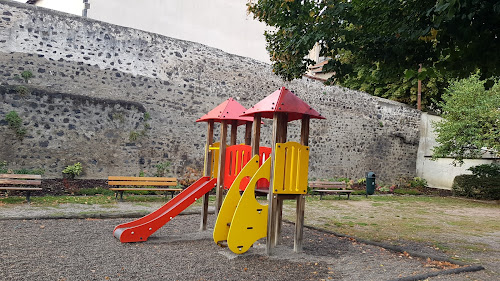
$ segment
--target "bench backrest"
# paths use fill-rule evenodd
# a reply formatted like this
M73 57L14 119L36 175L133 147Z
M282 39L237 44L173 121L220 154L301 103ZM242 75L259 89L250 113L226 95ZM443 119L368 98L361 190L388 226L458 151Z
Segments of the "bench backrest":
M309 187L317 189L331 189L329 188L345 189L346 187L346 183L344 182L337 182L319 181L313 181L309 182Z
M133 185L138 186L177 186L177 178L157 177L138 177L116 176L108 176L108 185L122 185L129 186Z
M41 175L18 174L0 174L0 184L21 185L41 185Z

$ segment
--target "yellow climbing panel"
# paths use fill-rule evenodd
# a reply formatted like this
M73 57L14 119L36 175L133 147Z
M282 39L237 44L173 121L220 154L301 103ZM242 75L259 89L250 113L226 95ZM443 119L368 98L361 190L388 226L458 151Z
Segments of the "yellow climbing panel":
M211 178L217 178L218 174L219 152L220 142L215 142L217 143L213 143L209 148L209 149L211 152Z
M243 168L233 182L229 189L223 202L216 221L213 233L213 237L214 241L221 247L227 239L229 230L232 219L239 201L241 197L239 191L240 185L242 180L246 177L252 177L256 172L259 168L259 155L254 155L250 160Z
M273 182L273 193L278 194L305 194L307 191L308 169L309 157L309 146L304 146L296 142L289 142L285 143L276 143Z
M264 178L269 180L271 167L271 158L268 158L252 177L239 202L234 213L230 226L227 238L228 247L233 252L239 254L245 253L258 239L268 236L267 235L268 206L259 204L255 197L255 187L258 180Z

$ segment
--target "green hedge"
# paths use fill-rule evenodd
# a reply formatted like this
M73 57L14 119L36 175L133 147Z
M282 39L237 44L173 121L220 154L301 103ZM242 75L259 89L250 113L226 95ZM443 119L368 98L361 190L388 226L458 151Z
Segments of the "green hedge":
M458 196L462 196L472 198L483 199L500 200L500 177L479 177L475 175L460 175L455 177L454 182L452 187L454 194Z

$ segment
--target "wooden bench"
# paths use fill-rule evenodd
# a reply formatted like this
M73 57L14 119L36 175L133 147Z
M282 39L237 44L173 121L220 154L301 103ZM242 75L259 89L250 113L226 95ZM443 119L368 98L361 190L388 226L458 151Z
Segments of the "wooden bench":
M321 200L323 195L326 194L336 194L340 195L345 194L347 195L348 199L350 199L350 194L355 191L354 190L346 189L346 183L344 182L339 182L319 181L313 181L309 182L309 187L312 188L313 194L315 193L319 193L320 197L320 201Z
M0 174L0 185L1 183L0 190L13 190L26 191L26 195L27 203L30 204L30 196L32 191L39 191L43 189L39 187L32 187L41 185L41 175L14 174ZM15 186L2 186L4 185L17 185Z
M108 189L115 191L115 198L118 199L118 194L120 194L120 201L123 201L123 191L163 191L166 198L168 193L171 193L172 198L174 197L174 193L184 190L180 188L160 188L156 186L177 186L177 178L157 177L135 177L113 176L108 176L108 186L129 186L127 187L113 187ZM144 187L136 187L138 186L146 186Z

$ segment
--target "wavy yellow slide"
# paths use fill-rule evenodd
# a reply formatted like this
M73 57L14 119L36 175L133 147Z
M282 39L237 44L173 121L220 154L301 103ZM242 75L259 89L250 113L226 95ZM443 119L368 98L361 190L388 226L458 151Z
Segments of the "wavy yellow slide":
M239 191L240 184L242 180L246 177L252 177L256 172L259 168L259 156L255 154L251 159L243 168L235 179L227 193L220 210L218 215L214 229L213 236L214 241L220 246L224 246L224 244L227 240L231 222L239 201L241 197Z
M264 178L269 180L271 171L271 158L268 158L258 170L254 174L239 201L230 224L229 232L227 237L227 241L229 249L236 254L240 254L244 253L259 239L267 236L268 205L262 205L255 199L255 187L258 180Z

